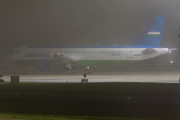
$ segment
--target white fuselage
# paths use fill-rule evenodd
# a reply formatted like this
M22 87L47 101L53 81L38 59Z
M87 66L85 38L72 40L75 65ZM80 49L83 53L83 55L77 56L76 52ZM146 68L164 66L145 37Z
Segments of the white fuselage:
M53 53L57 54L61 54L75 61L92 60L108 60L113 61L113 60L117 61L126 60L133 60L138 61L147 59L162 55L168 53L168 48L149 48L154 50L157 51L147 55L142 52L148 48L29 48L25 46L13 50L7 57L9 61L13 62L19 60L25 60L23 61L30 60L52 60L53 58Z

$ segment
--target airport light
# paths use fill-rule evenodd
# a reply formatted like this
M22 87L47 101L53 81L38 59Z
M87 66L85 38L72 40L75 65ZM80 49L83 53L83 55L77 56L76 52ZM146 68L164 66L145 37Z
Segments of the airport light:
M171 53L170 49L169 52L170 53Z
M180 63L176 64L179 65L179 64Z
M174 61L169 62L172 64L173 62Z

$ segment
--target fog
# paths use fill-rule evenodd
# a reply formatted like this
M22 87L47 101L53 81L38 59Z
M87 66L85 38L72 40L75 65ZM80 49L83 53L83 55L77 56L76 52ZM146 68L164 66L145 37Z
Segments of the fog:
M1 42L0 47L1 54L5 54L9 49L23 45L76 45L80 44L85 45L89 44L94 45L98 44L103 45L110 45L114 44L125 45L127 44L130 45L136 42L141 36L155 18L156 16L161 15L166 15L166 21L162 39L161 44L162 47L174 48L179 46L179 38L177 37L179 33L180 19L179 13L180 11L180 0L112 0L114 1L106 0L52 0L54 1L46 0L18 0L14 1L10 0L0 0L0 14L1 18L0 21L1 25L0 30L0 38ZM174 57L179 59L176 54Z

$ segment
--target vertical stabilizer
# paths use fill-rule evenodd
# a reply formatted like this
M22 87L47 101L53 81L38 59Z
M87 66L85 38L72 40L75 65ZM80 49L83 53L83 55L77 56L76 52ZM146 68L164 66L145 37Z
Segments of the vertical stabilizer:
M158 16L152 23L145 33L143 35L140 40L136 43L133 45L142 46L160 46L161 39L162 35L165 22L165 16Z

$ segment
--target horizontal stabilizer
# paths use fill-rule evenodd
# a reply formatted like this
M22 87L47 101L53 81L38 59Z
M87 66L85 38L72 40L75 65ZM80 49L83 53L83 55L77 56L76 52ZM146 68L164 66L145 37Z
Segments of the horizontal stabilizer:
M172 49L168 49L171 51L178 50L178 48L170 48Z
M142 50L143 55L147 55L157 52L156 50L147 48L147 50L146 48L143 52Z

